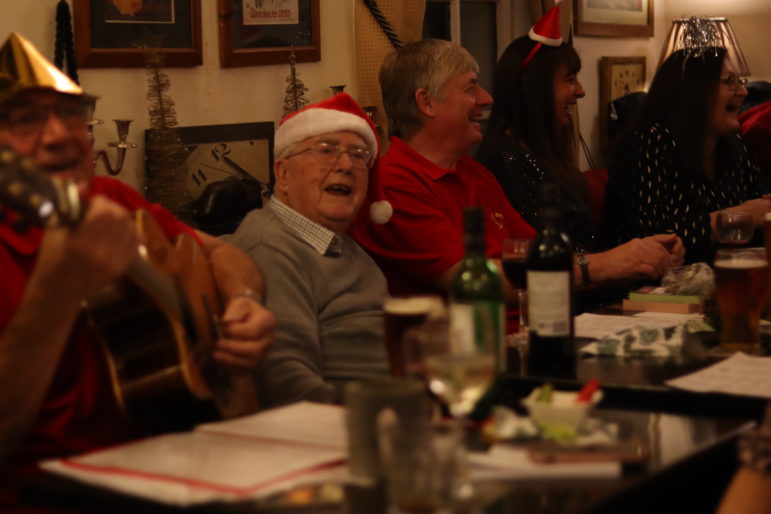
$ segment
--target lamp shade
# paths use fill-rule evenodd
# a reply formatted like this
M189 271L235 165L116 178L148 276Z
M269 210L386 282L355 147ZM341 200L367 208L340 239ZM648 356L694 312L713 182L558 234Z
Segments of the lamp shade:
M739 71L739 76L749 76L750 72L747 62L740 48L734 32L726 18L722 17L711 17L709 18L701 18L675 19L669 32L658 63L658 67L673 53L684 48L694 48L699 45L708 46L718 46L726 48L729 57Z

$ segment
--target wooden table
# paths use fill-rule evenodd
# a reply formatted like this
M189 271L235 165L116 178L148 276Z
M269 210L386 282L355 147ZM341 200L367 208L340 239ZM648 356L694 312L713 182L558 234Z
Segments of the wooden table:
M738 434L752 426L751 422L739 419L670 414L638 410L597 409L592 416L618 424L621 437L636 436L650 448L651 456L646 462L625 467L621 477L596 479L546 480L498 480L478 484L472 511L495 513L570 513L699 512L712 511L736 466L735 440ZM45 477L29 485L26 494L30 505L65 506L74 507L83 512L110 512L114 514L133 512L167 513L179 510L88 487L55 477ZM262 501L225 505L208 505L183 512L303 513L332 514L347 512L370 514L383 513L384 499L375 493L358 491L359 510L345 510L342 501L324 501L313 497L321 488L308 488L304 491L282 494ZM300 497L311 503L297 503Z
M599 378L605 395L600 406L612 408L635 409L713 416L731 417L760 420L763 414L766 403L765 399L721 394L694 393L666 386L666 381L698 370L719 362L724 356L715 355L714 350L719 345L719 334L712 332L687 334L681 355L675 358L640 358L593 356L581 356L580 349L592 340L576 338L575 346L578 357L573 368L558 375L547 376L530 373L526 365L521 363L517 349L509 349L507 369L502 381L501 402L512 403L525 396L534 388L548 381L560 389L578 389L591 378ZM620 309L612 308L604 313L619 314Z

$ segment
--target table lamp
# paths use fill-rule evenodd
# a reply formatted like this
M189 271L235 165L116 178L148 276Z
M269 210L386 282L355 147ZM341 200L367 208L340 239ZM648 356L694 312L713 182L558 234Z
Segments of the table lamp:
M728 55L739 71L739 76L749 76L750 72L747 62L741 50L734 32L726 18L722 17L690 17L692 18L675 19L669 32L659 60L658 67L675 51L695 45L712 46L721 46L727 49Z

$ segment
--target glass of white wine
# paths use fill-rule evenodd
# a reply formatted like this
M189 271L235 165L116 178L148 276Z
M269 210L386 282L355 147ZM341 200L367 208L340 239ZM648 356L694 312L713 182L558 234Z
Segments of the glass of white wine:
M430 320L418 327L409 328L406 334L407 363L407 375L425 380L429 391L447 406L457 425L456 429L462 444L467 417L492 383L495 373L496 349L494 330L484 330L488 335L478 342L471 338L453 332L458 330L458 326L453 326L447 318ZM457 466L453 497L457 499L467 499L473 495L473 488L468 479L468 468L464 444L458 446ZM486 328L493 322L483 324Z
M434 394L446 404L451 414L464 426L466 418L491 384L495 374L496 349L492 330L484 331L491 335L474 342L472 338L458 337L449 326L445 331L426 331L420 339L422 370L429 389Z

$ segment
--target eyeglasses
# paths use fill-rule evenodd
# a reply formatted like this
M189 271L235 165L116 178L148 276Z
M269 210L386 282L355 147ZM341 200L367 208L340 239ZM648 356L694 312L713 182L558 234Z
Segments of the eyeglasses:
M46 106L34 104L27 104L13 107L0 118L0 122L6 125L11 132L18 136L29 136L40 133L47 122L51 111L68 128L75 128L81 125L85 126L87 119L87 108L84 102L75 100L71 101L67 100Z
M285 157L287 159L297 156L306 152L311 152L315 159L321 164L325 166L332 166L339 160L341 153L347 153L352 163L354 168L367 170L372 156L368 149L363 147L351 147L345 150L339 143L323 141Z
M730 76L720 78L719 82L729 87L733 92L737 92L740 87L746 87L748 83L748 78L741 78L735 75L728 75Z

